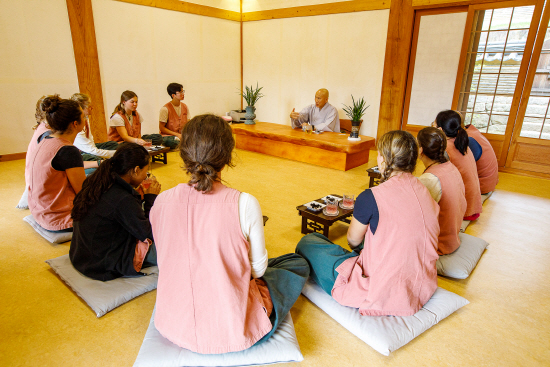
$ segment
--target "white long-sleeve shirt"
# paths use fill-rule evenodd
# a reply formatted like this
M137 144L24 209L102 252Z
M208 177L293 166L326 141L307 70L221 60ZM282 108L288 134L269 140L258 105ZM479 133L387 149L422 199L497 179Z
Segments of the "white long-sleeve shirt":
M87 153L98 156L102 158L111 158L114 154L116 150L105 150L97 148L94 142L93 136L91 132L89 134L89 138L87 138L85 132L81 131L82 132L78 133L73 144L75 146L80 150L85 153Z
M340 132L340 122L337 110L336 108L327 102L324 106L320 109L314 104L308 106L300 111L300 117L297 119L291 119L293 128L299 127L304 123L309 123L314 126L317 131L329 131Z
M250 245L249 254L249 258L251 265L253 278L258 278L264 275L267 268L268 260L268 255L265 244L264 228L263 223L263 218L260 205L257 199L253 196L247 193L242 192L239 197L239 215L241 230L244 236L248 241Z

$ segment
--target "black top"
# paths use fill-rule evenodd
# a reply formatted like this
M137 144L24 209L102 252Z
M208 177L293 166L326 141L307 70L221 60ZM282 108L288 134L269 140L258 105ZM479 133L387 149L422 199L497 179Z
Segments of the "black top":
M81 155L79 149L72 145L67 145L59 149L52 161L52 166L55 170L60 171L64 171L71 168L80 167L84 167L83 160ZM53 132L49 130L40 135L37 141L38 144L44 139L54 139L50 136Z
M134 276L142 274L135 271L133 265L133 260L137 239L144 241L148 238L153 240L152 229L148 218L149 212L156 198L155 194L145 194L144 199L144 212L140 195L126 182L117 175L115 182L101 197L100 201L89 209L88 213L79 221L73 221L74 231L69 253L71 261L74 267L83 274L91 278L104 281L126 276Z
M480 159L480 158L482 154L482 148L480 144L472 137L469 137L469 147L473 154L476 162L477 161Z
M357 198L355 204L353 217L358 221L364 225L370 225L370 227L372 234L375 234L376 229L379 222L379 213L376 201L372 192L369 188L360 194Z

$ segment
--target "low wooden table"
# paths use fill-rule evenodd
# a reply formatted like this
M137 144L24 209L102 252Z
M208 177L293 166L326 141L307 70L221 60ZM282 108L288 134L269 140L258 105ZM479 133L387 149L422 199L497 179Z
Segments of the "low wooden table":
M170 147L163 147L162 149L156 150L150 150L148 149L149 154L151 158L152 163L159 162L163 162L161 163L167 164L167 155L166 153L170 151Z
M324 132L320 134L307 134L300 129L294 129L287 125L264 122L256 122L256 125L232 124L231 126L235 135L237 148L280 157L344 171L367 163L369 158L369 150L375 146L375 139L367 136L361 136L361 141L355 142L349 141L346 134L331 132Z
M370 179L369 184L369 188L379 185L379 181L381 178L381 174L378 170L378 167L376 166L368 169L367 170L368 175Z
M353 209L343 209L338 204L338 215L334 216L325 216L322 211L315 213L308 210L306 206L301 205L296 207L298 213L302 218L301 233L306 234L314 232L322 232L324 236L328 237L330 226L337 221L341 221L349 224L350 222L349 217L353 215ZM325 203L320 198L314 201L321 203ZM330 194L334 196L341 198L341 195Z

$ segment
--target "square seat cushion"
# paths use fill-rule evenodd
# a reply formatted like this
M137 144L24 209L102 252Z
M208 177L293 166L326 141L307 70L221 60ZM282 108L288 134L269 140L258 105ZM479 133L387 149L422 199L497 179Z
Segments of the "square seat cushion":
M467 220L463 220L460 228L460 232L464 233L466 229L471 222L472 221ZM489 193L482 195L481 194L482 202L482 203L486 203L485 202L493 193L494 192L489 192Z
M27 216L22 219L30 224L34 230L44 238L51 243L63 243L71 240L74 232L55 232L47 230L40 226L36 221L32 215Z
M162 336L155 327L154 323L155 309L143 342L133 367L168 367L191 366L242 366L261 365L288 362L299 362L303 360L295 332L290 312L285 318L271 337L264 342L242 351L222 354L199 354L177 346Z
M84 275L79 272L73 267L68 254L57 258L51 259L46 261L65 283L83 300L88 304L96 314L97 317L101 317L113 309L127 302L140 295L150 291L156 289L158 280L158 266L143 268L141 272L148 274L147 276L129 277L124 277L104 282L99 280L95 280Z
M459 233L461 244L459 248L450 254L440 256L436 263L437 270L438 274L449 277L459 279L466 279L476 266L488 244L485 240L463 233Z
M388 356L392 352L407 344L416 337L460 308L469 303L465 298L438 287L429 301L415 314L411 316L363 316L359 313L358 309L341 305L325 292L310 277L301 293L349 331L381 354Z

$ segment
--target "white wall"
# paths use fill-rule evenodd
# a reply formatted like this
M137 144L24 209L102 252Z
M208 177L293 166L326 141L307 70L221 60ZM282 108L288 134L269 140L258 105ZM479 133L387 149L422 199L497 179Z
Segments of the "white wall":
M20 0L16 1L0 0L0 110L0 128L2 140L0 147L0 154L7 154L25 152L33 133L32 127L36 122L34 115L37 100L43 95L58 93L66 99L78 90L78 84L68 16L65 0Z
M243 0L243 12L250 12L268 10L283 8L314 5L347 1L350 0Z
M452 108L452 103L465 25L468 12L421 16L411 95L407 124L430 126L439 111Z
M249 22L245 22L243 31L244 51L244 85L257 84L264 87L263 92L266 96L257 102L257 120L290 125L289 115L293 108L299 110L309 104L314 103L314 94L320 88L327 88L330 93L329 102L337 108L341 118L347 118L342 110L342 104L351 104L351 94L356 98L364 97L370 106L366 112L360 134L376 137L377 129L389 10L361 12Z
M192 116L208 112L222 114L241 105L238 90L240 86L240 26L238 22L172 11L108 0L93 0L94 18L104 99L107 120L120 100L120 95L125 90L133 90L139 98L138 111L146 119L141 133L158 133L158 114L161 107L170 100L165 88L171 81L183 84L186 91L185 100Z

